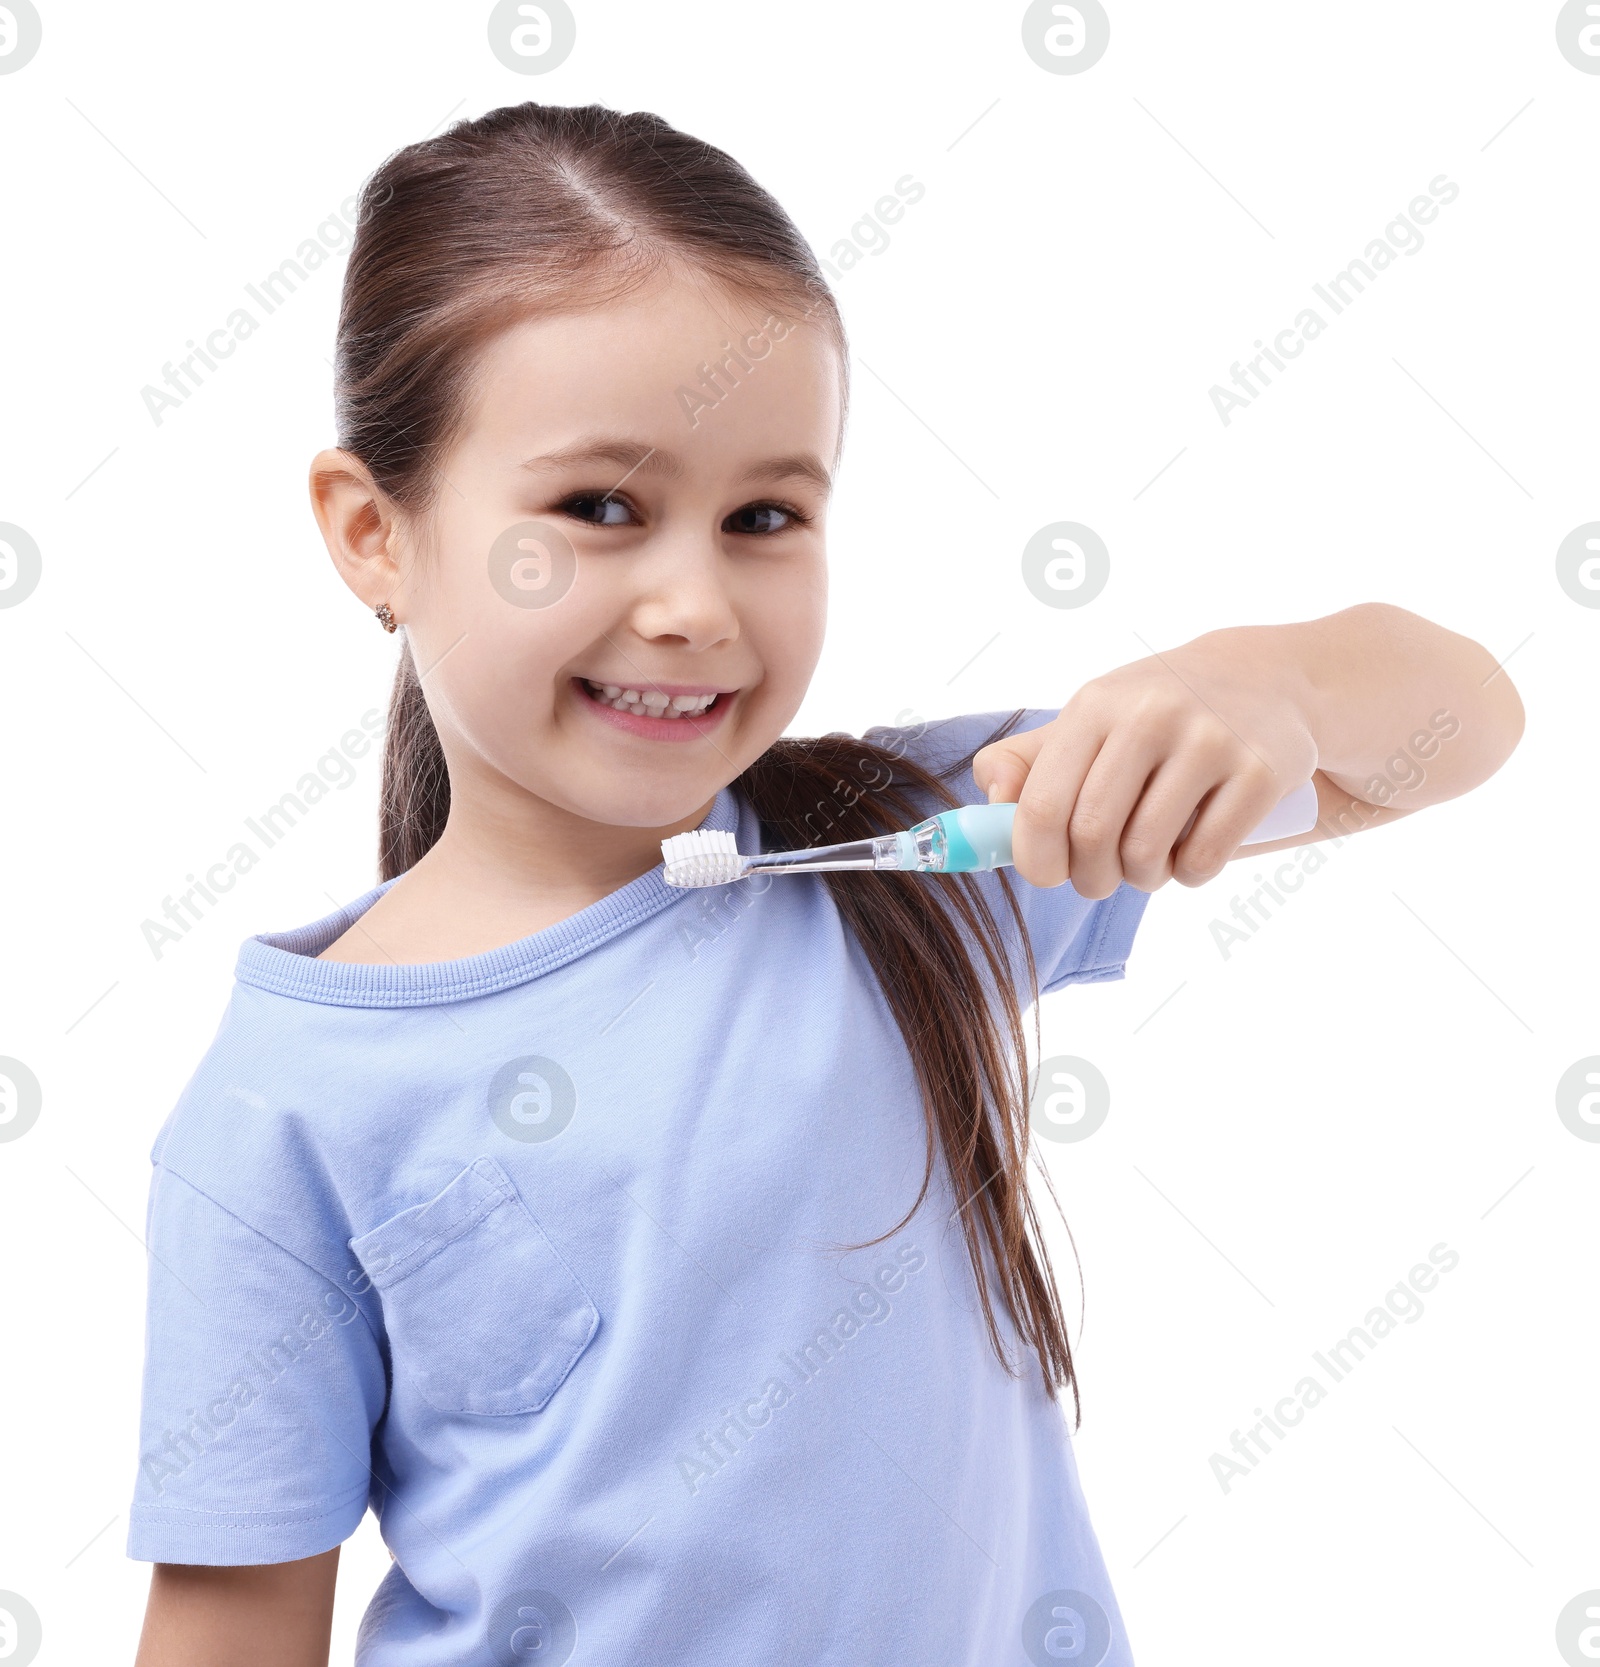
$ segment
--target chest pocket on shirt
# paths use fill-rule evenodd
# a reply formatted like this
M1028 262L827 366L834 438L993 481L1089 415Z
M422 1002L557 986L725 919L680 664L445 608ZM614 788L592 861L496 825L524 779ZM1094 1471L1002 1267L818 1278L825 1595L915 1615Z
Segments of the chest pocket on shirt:
M380 1295L396 1375L408 1378L430 1403L441 1410L484 1415L509 1415L542 1410L567 1376L598 1328L600 1315L593 1301L521 1200L509 1178L494 1159L481 1156L432 1200L404 1211L348 1244Z

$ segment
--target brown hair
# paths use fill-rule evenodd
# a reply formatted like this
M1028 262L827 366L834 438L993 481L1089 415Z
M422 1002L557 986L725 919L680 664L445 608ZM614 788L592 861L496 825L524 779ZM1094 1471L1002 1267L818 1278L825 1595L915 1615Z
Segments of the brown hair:
M744 295L817 322L837 345L846 400L848 356L842 321L810 247L779 205L732 157L649 114L529 103L495 110L392 154L365 184L343 291L337 341L336 400L340 447L362 461L391 502L425 520L437 495L437 471L465 425L478 348L515 319L605 304L673 262ZM1020 1004L995 914L973 877L823 875L835 903L875 972L906 1044L926 1112L928 1143L922 1190L902 1221L871 1244L902 1228L927 1195L937 1145L942 1148L993 1346L1006 1370L1015 1375L995 1321L984 1255L992 1262L1016 1330L1037 1355L1048 1394L1077 1381L1058 1294L1027 1184L1029 1086ZM775 849L835 842L899 829L956 800L946 780L971 762L971 752L934 774L898 749L833 735L781 739L736 779ZM385 881L410 869L443 833L451 799L445 760L408 647L402 649L390 707L382 783L379 872ZM999 876L1036 998L1037 972L1009 877Z

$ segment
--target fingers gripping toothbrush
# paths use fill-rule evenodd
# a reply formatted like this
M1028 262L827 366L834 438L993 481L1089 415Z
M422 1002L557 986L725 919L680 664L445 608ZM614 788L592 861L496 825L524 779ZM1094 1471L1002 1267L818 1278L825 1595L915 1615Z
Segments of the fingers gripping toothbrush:
M965 805L926 819L907 830L831 846L748 856L739 854L732 831L690 830L662 841L665 883L678 888L697 888L737 882L752 874L849 870L891 870L928 873L964 873L985 871L1011 865L1015 803ZM1312 831L1317 822L1318 806L1314 782L1308 780L1281 800L1245 839L1244 844L1259 844Z

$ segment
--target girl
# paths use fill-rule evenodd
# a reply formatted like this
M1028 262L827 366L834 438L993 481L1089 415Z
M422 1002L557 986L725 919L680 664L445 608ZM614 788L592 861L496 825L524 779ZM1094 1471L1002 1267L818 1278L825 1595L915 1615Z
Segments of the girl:
M840 317L798 230L736 162L651 115L528 104L496 111L394 155L366 185L338 323L338 445L312 463L313 509L344 581L402 642L383 765L380 885L312 925L246 940L222 1026L155 1144L145 1404L129 1552L155 1568L140 1666L325 1663L338 1549L371 1505L395 1560L364 1617L358 1659L372 1667L507 1663L1128 1665L1131 1650L1080 1491L1059 1391L1077 1386L1064 1316L1026 1184L1029 1066L1020 1016L1043 990L1120 977L1149 892L1212 878L1279 797L1314 778L1325 838L1384 822L1477 785L1507 758L1523 726L1513 685L1480 646L1397 609L1372 604L1304 624L1216 632L1088 683L1064 707L787 740L822 645L825 511L843 435L848 365ZM664 885L659 842L689 828L733 830L744 852L864 837L985 797L1016 803L1016 876L814 875L686 893ZM1423 785L1392 795L1383 763L1414 734L1450 733Z

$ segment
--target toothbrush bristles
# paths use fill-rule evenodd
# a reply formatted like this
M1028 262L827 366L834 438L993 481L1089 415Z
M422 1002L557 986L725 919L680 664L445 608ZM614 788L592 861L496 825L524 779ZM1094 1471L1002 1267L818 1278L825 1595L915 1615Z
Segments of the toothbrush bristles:
M662 841L665 883L678 888L699 888L737 882L742 876L743 859L737 849L736 837L731 831L713 830L690 830Z

